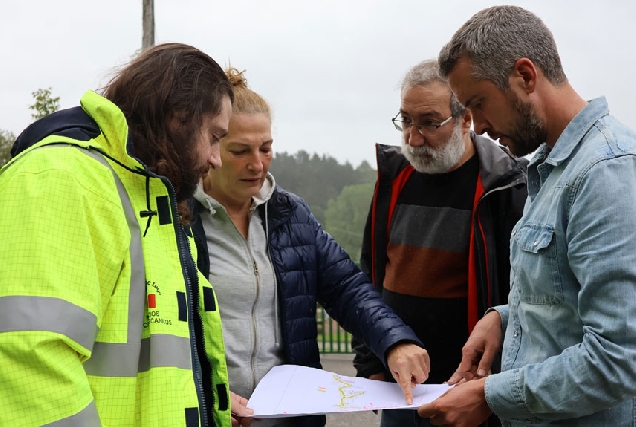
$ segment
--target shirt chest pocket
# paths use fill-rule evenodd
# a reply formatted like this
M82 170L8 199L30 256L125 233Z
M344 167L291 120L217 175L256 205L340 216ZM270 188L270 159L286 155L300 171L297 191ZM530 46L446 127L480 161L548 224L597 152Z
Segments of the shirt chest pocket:
M518 288L521 300L525 303L539 305L555 305L563 302L563 289L558 264L556 234L553 227L549 225L518 225L513 231L511 249L511 262L514 283Z

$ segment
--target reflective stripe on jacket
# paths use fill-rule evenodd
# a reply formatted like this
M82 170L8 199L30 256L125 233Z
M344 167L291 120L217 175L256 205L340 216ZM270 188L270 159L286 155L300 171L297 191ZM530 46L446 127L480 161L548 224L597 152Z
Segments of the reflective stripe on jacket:
M57 426L231 426L223 342L215 295L207 280L196 271L188 239L178 221L174 192L166 179L153 174L127 152L128 129L125 118L116 106L91 91L81 98L82 109L64 110L31 125L15 145L23 151L0 171L0 367L0 425L37 426L53 423ZM206 339L196 342L195 329Z

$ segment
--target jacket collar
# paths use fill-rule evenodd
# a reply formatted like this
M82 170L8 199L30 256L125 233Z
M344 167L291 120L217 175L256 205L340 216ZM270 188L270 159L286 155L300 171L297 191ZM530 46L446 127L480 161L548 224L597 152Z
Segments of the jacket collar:
M132 147L128 140L128 127L126 118L120 109L112 102L92 91L87 91L80 100L81 107L85 110L87 114L93 118L101 130L103 137L96 142L100 145L99 147L124 164L132 168L136 168L143 167L139 161L132 157L128 149Z
M279 225L287 221L294 212L298 205L292 198L292 195L277 185L272 188L270 198L264 203L256 207L261 213L261 217L265 219L265 210L267 210L267 219L268 227L270 231ZM189 201L193 214L193 224L200 224L200 212L202 209L213 210L215 205L218 207L222 206L203 191L202 187L198 186L193 198Z
M269 172L262 186L257 195L252 198L252 202L251 209L255 209L259 206L265 204L271 197L276 186L274 178ZM193 197L206 209L210 211L214 214L217 209L222 208L222 204L204 191L202 181L199 181Z
M500 146L488 138L478 135L471 130L470 135L475 147L476 152L478 156L480 174L485 191L487 192L496 187L510 184L518 180L525 180L526 169L528 161L524 158L516 158L510 153L506 147Z

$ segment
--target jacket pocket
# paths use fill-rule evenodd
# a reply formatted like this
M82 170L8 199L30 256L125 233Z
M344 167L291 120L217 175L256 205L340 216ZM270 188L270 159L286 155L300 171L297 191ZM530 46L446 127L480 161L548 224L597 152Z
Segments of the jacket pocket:
M526 224L515 227L512 234L511 257L512 268L514 272L514 281L519 287L519 293L522 302L540 305L553 305L562 303L564 297L557 256L557 245L554 228L550 225L534 225Z

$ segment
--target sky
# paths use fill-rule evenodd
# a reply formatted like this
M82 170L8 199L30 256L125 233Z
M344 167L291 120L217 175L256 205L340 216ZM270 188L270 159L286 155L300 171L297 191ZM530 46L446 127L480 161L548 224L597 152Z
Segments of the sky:
M273 110L274 150L294 153L300 150L333 156L341 162L348 161L355 167L365 160L375 167L374 142L399 145L401 136L389 121L400 107L399 83L408 69L422 60L436 57L440 49L464 22L481 9L501 3L485 0L418 0L226 0L155 0L155 42L184 42L205 51L224 67L229 64L243 71L251 88L267 99ZM101 89L115 71L133 57L141 45L142 0L3 0L0 4L0 128L18 134L31 122L29 106L33 101L31 93L39 88L51 88L63 108L76 106L84 91ZM636 97L634 44L636 40L636 2L629 0L533 0L508 2L524 7L540 16L554 34L565 71L573 87L586 99L606 95L612 114L636 130L636 110L632 103Z

